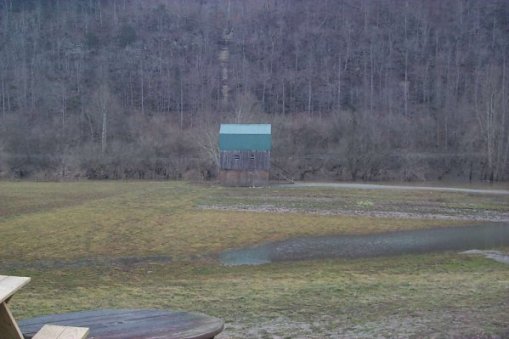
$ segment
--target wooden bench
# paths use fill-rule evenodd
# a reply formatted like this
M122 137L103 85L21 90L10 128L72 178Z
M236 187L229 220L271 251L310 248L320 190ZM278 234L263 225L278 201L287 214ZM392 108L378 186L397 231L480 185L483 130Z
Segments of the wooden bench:
M91 338L96 339L164 338L169 339L208 339L213 338L223 330L224 326L223 320L200 313L175 311L140 309L118 310L100 310L69 313L45 316L19 321L19 327L8 307L8 302L14 293L30 281L29 277L16 277L0 275L0 339L79 339L84 338L89 334Z
M0 275L0 338L15 339L23 339L24 337L17 323L12 314L8 305L11 298L17 291L30 282L30 277L21 277ZM46 325L41 328L41 331L35 334L34 339L85 339L88 333L88 328L69 327Z
M64 326L50 325L44 325L38 333L32 339L82 339L86 338L89 332L89 328L77 327Z
M0 275L0 332L5 338L22 339L23 337L21 332L10 310L8 303L10 299L17 291L30 282L30 277L20 277Z

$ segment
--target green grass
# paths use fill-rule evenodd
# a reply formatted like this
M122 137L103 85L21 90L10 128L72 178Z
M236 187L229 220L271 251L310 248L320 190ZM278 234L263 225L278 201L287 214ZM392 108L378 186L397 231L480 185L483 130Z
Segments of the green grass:
M339 327L344 328L372 322L383 322L389 317L407 318L414 317L418 320L433 315L430 321L439 333L448 333L452 325L448 322L449 314L461 319L467 331L477 330L487 334L497 334L507 329L508 285L509 269L498 264L481 258L462 257L452 254L441 254L365 260L333 260L271 264L257 267L223 267L215 265L193 264L148 265L139 267L108 269L85 268L62 270L27 270L11 272L32 275L33 282L17 295L14 302L16 314L23 317L49 313L112 307L145 307L168 308L201 311L224 318L229 323L253 327L273 319L284 317L296 322L320 322L319 331L325 333ZM379 324L379 331L388 329ZM419 335L432 334L420 331ZM393 335L399 332L388 332Z
M390 203L425 208L433 204L462 207L465 203L507 213L509 205L490 196L452 193L420 192L416 193L317 189L240 189L203 186L172 182L102 182L56 183L0 182L0 274L32 276L33 281L13 298L12 308L18 318L77 310L116 307L153 307L200 311L226 319L228 326L222 337L311 336L311 328L318 338L336 333L346 336L364 336L501 335L509 331L509 267L483 258L448 253L351 260L331 260L278 263L259 266L225 267L218 263L216 255L225 249L302 235L370 233L404 229L457 226L465 223L456 221L355 217L309 214L307 208L335 209L351 204L366 209ZM297 202L303 205L291 213L251 212L202 209L207 205L227 205L258 206L268 201L288 207ZM164 264L151 261L128 265L120 263L90 265L80 260L153 255L172 257L171 262ZM52 260L76 262L75 266L55 266Z
M212 255L226 249L272 240L284 239L291 236L332 234L369 233L426 227L455 225L459 222L393 219L384 218L321 216L306 214L304 210L296 213L267 213L207 210L198 208L206 198L209 202L215 194L219 204L228 201L224 196L225 188L201 187L180 183L156 182L143 182L113 183L92 182L55 184L43 183L0 183L2 202L15 195L22 202L10 209L1 216L0 225L2 233L0 257L5 260L29 261L39 259L78 259L86 257L113 257L128 256L167 255L182 260L199 255ZM250 189L239 190L232 190L251 195ZM305 197L310 194L305 190L299 190ZM271 194L269 189L263 194Z

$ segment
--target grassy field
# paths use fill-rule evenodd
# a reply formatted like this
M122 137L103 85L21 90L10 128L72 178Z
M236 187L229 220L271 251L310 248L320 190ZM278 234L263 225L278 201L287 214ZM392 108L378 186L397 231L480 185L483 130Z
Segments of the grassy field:
M301 235L358 234L432 227L452 227L474 223L468 217L505 216L509 211L509 197L447 192L369 191L345 189L307 188L290 189L278 187L262 189L225 188L173 182L93 182L59 183L0 182L0 274L27 275L33 278L31 284L16 295L12 302L15 315L20 318L67 311L113 307L153 307L200 311L226 319L226 329L220 338L257 337L311 337L434 336L509 336L509 266L478 257L449 252L371 259L310 261L279 263L256 266L224 267L217 261L218 254L223 250ZM384 213L382 217L372 217L375 212Z

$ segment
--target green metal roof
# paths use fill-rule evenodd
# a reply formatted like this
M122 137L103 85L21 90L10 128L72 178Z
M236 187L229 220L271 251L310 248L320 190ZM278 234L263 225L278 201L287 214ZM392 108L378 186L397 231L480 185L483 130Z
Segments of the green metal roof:
M272 146L271 133L271 124L221 124L219 142L220 150L225 151L270 151Z
M266 134L271 135L271 124L221 124L220 130L220 134Z

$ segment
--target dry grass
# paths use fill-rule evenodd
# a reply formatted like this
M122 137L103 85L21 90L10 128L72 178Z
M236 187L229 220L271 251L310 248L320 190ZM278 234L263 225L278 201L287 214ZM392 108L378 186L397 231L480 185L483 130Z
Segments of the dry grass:
M211 200L216 193L218 204L224 201L222 188L192 186L184 183L154 182L106 183L105 182L55 184L43 183L0 183L0 201L9 201L10 206L0 220L1 238L0 257L4 260L15 259L19 261L42 259L62 259L69 260L87 257L102 257L165 255L180 259L203 255L212 255L224 249L271 240L283 239L291 236L348 233L368 233L428 227L457 225L459 222L352 217L320 216L307 214L303 211L285 214L203 210L196 207L205 199ZM297 190L301 195L308 196L307 190ZM244 193L251 194L247 188Z
M241 267L222 267L215 257L223 249L299 235L342 233L367 233L434 226L457 226L459 222L309 215L305 212L280 214L202 210L198 207L206 203L228 204L233 195L238 203L249 205L265 196L274 197L284 205L299 199L309 201L318 196L330 195L342 200L341 191L298 189L289 193L280 189L255 190L197 186L184 183L162 182L12 183L0 182L0 266L3 274L33 276L33 282L14 297L12 306L17 316L22 317L75 310L115 307L153 307L201 311L226 319L227 328L222 337L312 337L343 336L347 337L398 336L449 336L502 335L509 330L509 267L483 258L447 253L371 259L308 261ZM77 261L87 258L107 258L151 255L169 256L173 261L164 264L149 260L135 264L85 264L72 267L51 266L51 260ZM440 194L441 203L469 203L501 209L490 197ZM349 191L345 192L347 202L368 199L367 192ZM392 201L409 201L408 193L387 192ZM411 203L427 205L435 195L420 195ZM385 200L382 193L369 197L375 206Z
M333 260L271 264L255 267L224 267L203 263L177 263L166 265L148 265L108 268L86 268L59 270L27 270L12 272L33 275L33 282L16 297L13 304L18 315L23 317L41 314L87 309L119 307L145 307L168 308L201 311L224 318L230 326L222 337L243 337L252 330L259 337L265 332L275 335L310 335L304 327L286 328L280 321L298 324L315 324L314 335L321 337L334 333L356 336L383 333L391 337L407 333L421 336L457 334L470 335L477 333L489 335L501 334L509 328L507 313L509 289L509 268L478 257L467 257L447 254L411 256L365 260ZM399 324L397 328L392 328L395 321Z

